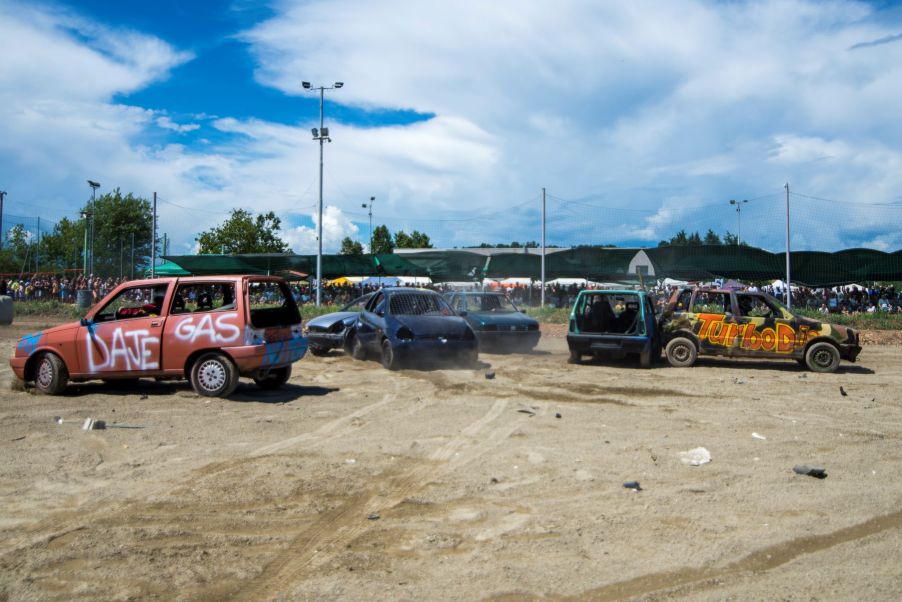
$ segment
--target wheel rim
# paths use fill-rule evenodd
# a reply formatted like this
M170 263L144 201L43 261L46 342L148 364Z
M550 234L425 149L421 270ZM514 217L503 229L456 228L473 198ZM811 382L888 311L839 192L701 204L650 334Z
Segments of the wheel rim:
M828 368L832 365L834 360L833 355L828 349L819 349L813 356L813 361L818 367L823 368Z
M222 363L217 360L209 360L202 363L198 370L198 381L201 387L207 391L215 391L223 387L227 379L226 370Z
M678 362L682 363L688 361L690 355L690 351L687 345L683 344L680 344L673 347L671 354L674 359Z
M53 379L54 373L53 365L48 358L44 358L41 362L38 371L36 381L41 388L45 388L49 387Z
M393 362L393 351L389 343L383 346L383 352L382 357L384 367L390 367Z

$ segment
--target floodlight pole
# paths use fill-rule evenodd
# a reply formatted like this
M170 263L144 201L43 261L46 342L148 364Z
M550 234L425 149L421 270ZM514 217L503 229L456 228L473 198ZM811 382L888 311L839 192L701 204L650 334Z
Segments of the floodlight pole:
M90 272L93 276L94 270L94 215L96 211L95 202L96 204L96 189L100 187L101 183L90 180L87 181L92 190L91 211L89 212L90 220Z
M331 140L324 131L324 91L327 89L337 89L343 86L343 82L336 82L331 86L312 87L309 82L301 82L304 89L320 90L320 102L319 106L320 120L320 125L319 130L314 130L314 140L318 140L320 148L319 165L319 191L318 214L317 235L318 243L317 262L316 267L317 271L316 276L317 283L316 302L318 308L321 304L322 282L323 208L323 142Z
M785 183L786 205L786 284L786 296L785 296L787 308L791 310L791 292L790 269L790 205L789 207L790 193L789 184Z
M744 200L738 201L732 199L729 201L731 205L736 205L737 219L737 247L741 245L741 207L743 203L748 203L748 200Z
M542 191L542 222L541 239L542 243L541 264L541 306L544 307L545 303L545 265L546 243L546 190L543 186Z

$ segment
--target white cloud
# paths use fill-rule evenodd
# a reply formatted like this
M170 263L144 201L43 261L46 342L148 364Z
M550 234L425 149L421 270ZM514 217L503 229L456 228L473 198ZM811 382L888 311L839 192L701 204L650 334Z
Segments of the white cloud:
M326 117L334 142L324 147L325 246L335 251L343 235L358 238L367 218L359 204L377 196L373 222L397 229L426 231L438 245L538 239L538 196L543 186L557 197L586 199L588 206L551 204L549 242L615 242L669 238L677 229L735 231L736 215L726 200L773 194L776 208L785 181L807 195L860 203L847 218L841 205L799 203L797 245L824 248L862 244L902 248L897 210L875 204L897 199L902 182L902 44L855 45L897 35L899 25L869 5L852 1L660 2L601 3L570 0L559 3L438 3L284 0L273 17L241 35L260 64L255 77L264 84L301 97L300 79L326 84L343 79L345 87L329 92L329 99L364 110L413 109L436 117L408 125L364 127ZM160 191L161 228L188 250L196 234L222 221L233 206L282 215L288 240L299 253L316 249L314 229L289 227L314 213L318 195L318 149L308 133L318 116L291 125L225 115L209 122L219 135L196 141L178 136L179 145L160 143L161 129L181 134L198 128L198 123L179 124L165 112L115 103L115 97L159 82L192 55L147 35L85 20L71 12L7 1L0 10L0 174L12 199L33 198L69 211L87 198L86 177L145 195ZM776 249L780 244L779 212L758 201L743 214L743 239Z
M337 253L343 239L347 237L361 242L359 228L354 224L336 207L331 205L323 207L323 253ZM314 223L314 227L300 226L285 231L283 238L297 254L316 254L318 250L317 234L318 212L312 212L310 216Z
M199 129L200 125L195 123L185 124L181 124L174 122L169 116L159 116L156 120L157 125L162 128L180 133L187 133Z

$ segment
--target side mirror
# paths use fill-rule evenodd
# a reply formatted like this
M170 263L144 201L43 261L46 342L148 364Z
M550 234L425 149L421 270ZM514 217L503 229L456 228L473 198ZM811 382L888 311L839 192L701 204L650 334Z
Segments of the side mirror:
M466 310L462 310L458 312L458 315L461 317L465 317L469 314L468 313Z
M383 309L382 311L381 309L375 312L377 316L382 317L384 317L385 313Z
M80 320L80 325L85 327L89 326L94 323L83 316Z

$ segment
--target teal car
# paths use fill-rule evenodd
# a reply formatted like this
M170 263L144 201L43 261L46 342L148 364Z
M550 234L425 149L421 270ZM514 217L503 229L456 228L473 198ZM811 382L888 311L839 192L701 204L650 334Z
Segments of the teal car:
M475 332L482 350L504 352L529 352L535 347L541 336L538 321L519 310L507 296L499 292L457 292L445 294L445 298L458 315L464 318Z
M661 354L662 343L652 300L645 291L623 290L583 290L578 295L570 315L567 339L570 355L570 363L580 363L586 354L598 358L622 358L630 355L637 356L641 368L648 368Z

